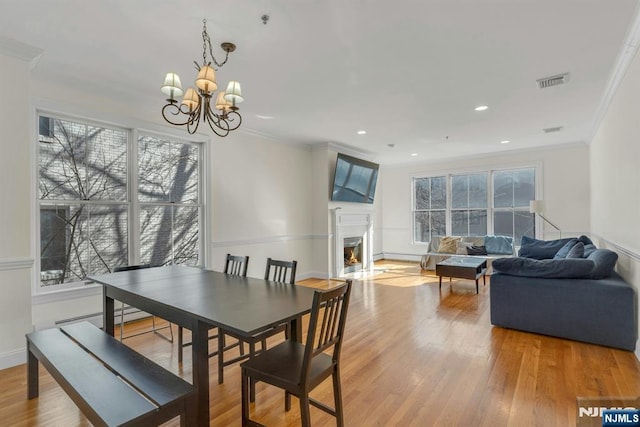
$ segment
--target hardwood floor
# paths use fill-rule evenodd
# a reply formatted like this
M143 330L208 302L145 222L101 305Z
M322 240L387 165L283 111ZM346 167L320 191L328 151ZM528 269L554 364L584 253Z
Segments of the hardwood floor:
M631 397L640 395L640 363L633 353L604 347L509 330L491 326L489 308L489 280L476 296L474 281L464 280L443 281L442 292L438 291L438 279L430 273L422 273L416 263L382 261L376 263L376 275L354 282L343 353L341 374L346 426L568 426L576 424L577 408L576 397ZM89 425L73 403L41 367L41 396L31 401L26 400L26 368L22 365L0 371L0 425L23 426L85 426ZM240 375L238 364L225 369L225 383L219 386L214 378L211 382L211 426L240 426ZM284 412L284 400L282 391L258 383L256 403L252 410L252 417L263 424L271 426L299 426L299 413L295 398L290 413ZM189 380L191 376L190 356L179 366L176 345L146 333L125 342L165 367ZM311 408L313 426L335 426L334 419L316 408ZM312 394L330 404L333 398L329 380ZM321 288L331 286L328 280L304 280L298 284ZM149 326L150 320L127 325L127 334ZM211 376L217 375L214 357L211 361ZM165 425L178 426L177 420Z

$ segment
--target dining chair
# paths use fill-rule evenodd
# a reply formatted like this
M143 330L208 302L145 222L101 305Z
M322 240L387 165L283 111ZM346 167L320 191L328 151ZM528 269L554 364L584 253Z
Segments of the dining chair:
M173 332L171 322L167 325L159 327L156 327L155 320L156 316L152 315L152 329L147 331L140 332L126 336L123 335L124 325L124 316L125 306L124 301L121 306L120 336L120 342L124 339L148 333L156 333L156 334L170 342L173 342ZM152 266L149 264L141 264L137 265L122 266L113 268L113 272L131 271L134 270L150 268ZM169 329L170 333L170 336L167 336L159 332L159 331L163 329Z
M266 263L265 280L270 280L281 283L287 283L294 284L295 280L297 265L297 260L290 261L274 260L272 258L268 258ZM289 280L287 280L287 276L289 276Z
M307 335L305 344L289 339L249 359L241 364L242 426L257 425L250 418L250 386L258 380L285 390L285 412L291 409L291 394L299 398L302 427L310 427L310 404L334 416L338 427L344 427L344 422L340 378L340 356L351 290L352 280L347 280L343 285L327 290L317 290L314 295ZM333 383L334 409L310 397L309 393L331 375Z
M248 268L249 256L241 256L226 254L225 265L223 272L226 274L245 277L246 277ZM240 346L240 355L244 356L245 352L244 347L239 340L229 345L226 345L225 340L225 336L220 334L219 328L215 327L209 330L215 333L208 336L208 340L222 340L222 344L223 352L236 347ZM180 364L183 360L183 349L186 347L192 346L192 342L184 342L183 337L183 327L179 326L178 329L178 360ZM215 351L209 353L209 357L219 355L219 348ZM222 377L220 374L221 369L219 365L219 383L222 384ZM219 358L218 364L220 365L222 358Z
M223 367L227 366L243 360L253 358L257 353L256 344L261 343L261 352L267 349L267 339L282 332L285 334L285 339L289 337L289 323L278 325L268 330L247 338L226 330L222 331L223 336L229 335L241 342L247 344L249 348L248 354L242 354L230 360L224 360L223 355L219 357L218 373L219 383L223 383ZM297 260L288 261L276 260L268 258L266 263L265 280L270 280L281 284L294 285L297 265ZM255 398L255 388L252 383L250 397L252 402ZM218 352L220 355L220 346L224 344L224 338L218 342L219 346Z

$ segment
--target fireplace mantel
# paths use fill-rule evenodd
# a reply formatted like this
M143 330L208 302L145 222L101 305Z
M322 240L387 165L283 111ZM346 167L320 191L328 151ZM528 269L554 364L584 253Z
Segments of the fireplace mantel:
M373 267L373 227L372 212L365 211L345 210L341 208L337 208L333 210L334 215L333 228L333 270L332 272L334 277L341 277L345 275L344 260L344 238L358 237L363 239L362 246L362 265L363 271L372 271Z

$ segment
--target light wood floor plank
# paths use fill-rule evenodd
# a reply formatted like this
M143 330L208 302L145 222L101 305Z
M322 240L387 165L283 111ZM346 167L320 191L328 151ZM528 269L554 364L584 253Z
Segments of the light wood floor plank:
M342 380L346 426L567 426L576 424L576 397L634 397L640 395L640 363L631 352L494 327L490 325L489 283L476 295L474 282L462 280L443 281L442 290L438 291L438 278L420 270L416 263L381 261L376 263L376 274L372 277L355 281L349 313L342 363ZM31 401L26 400L26 368L22 365L0 371L0 425L23 426L88 426L86 419L47 373L41 368L41 397ZM240 426L240 371L236 364L225 369L225 384L218 385L214 377L211 382L211 426ZM299 409L295 398L290 413L284 412L283 392L258 383L256 404L252 409L254 418L267 426L299 426ZM190 380L191 368L189 354L182 365L178 363L176 346L150 333L124 341L168 369ZM312 424L319 427L336 425L333 418L312 407ZM325 382L312 395L331 404L333 397L330 382ZM300 285L322 288L331 287L329 280L301 280ZM148 328L150 320L127 324L127 334ZM210 360L212 376L216 373L215 358ZM170 421L166 426L178 426L177 421Z

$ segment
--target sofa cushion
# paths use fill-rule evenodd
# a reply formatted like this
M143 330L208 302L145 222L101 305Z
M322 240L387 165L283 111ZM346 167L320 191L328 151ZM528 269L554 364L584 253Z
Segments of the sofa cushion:
M484 245L488 254L500 254L509 255L513 254L513 238L509 236L501 236L487 235L484 239Z
M488 253L485 246L472 246L468 248L467 249L467 254L470 255L488 255Z
M567 258L567 255L574 246L578 243L578 239L574 238L570 240L563 246L558 251L553 257L553 259L563 259Z
M520 257L512 258L500 258L493 261L492 266L494 271L500 273L513 276L544 278L587 278L591 276L595 264L592 260L580 258L572 259L550 259L538 260L530 258Z
M569 238L545 241L546 240L540 240L525 236L522 236L521 245L518 255L521 257L531 258L540 260L545 259L552 259L559 250L568 242L573 239Z
M586 259L594 262L594 268L591 274L591 279L602 279L611 276L618 258L618 254L608 249L595 249Z
M438 249L438 253L444 253L455 254L457 250L457 246L456 244L460 239L460 237L445 236L441 238L440 243Z
M567 259L576 258L583 258L584 256L584 244L579 241L571 248L566 257Z

